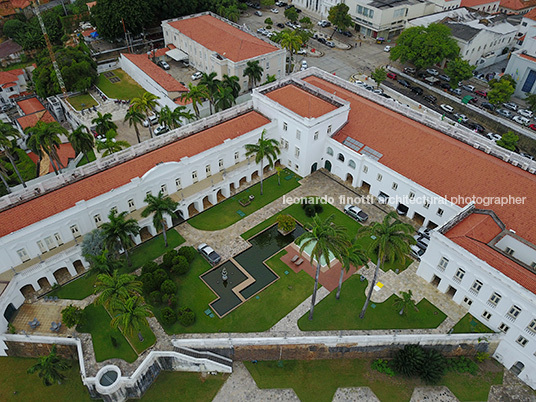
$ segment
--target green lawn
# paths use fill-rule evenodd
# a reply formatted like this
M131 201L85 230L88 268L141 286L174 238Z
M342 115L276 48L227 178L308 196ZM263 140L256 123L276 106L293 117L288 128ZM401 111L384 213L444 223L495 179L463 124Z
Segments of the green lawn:
M453 333L493 333L494 331L489 328L473 317L471 314L467 313L453 328ZM470 323L473 322L473 324Z
M82 300L94 293L94 286L96 279L96 275L85 274L81 277L52 291L48 296L56 296L63 299Z
M260 183L256 184L244 191L218 204L188 220L189 224L198 229L211 231L223 229L237 222L245 216L249 215L254 212L277 199L295 188L299 186L299 181L300 177L286 169L281 174L281 185L278 185L277 175L273 175L263 180L264 194L260 196ZM248 198L251 194L256 198L247 206L243 207L239 202L242 198ZM240 216L236 211L240 211L246 215ZM291 175L293 176L288 180L285 178Z
M168 251L176 247L185 242L185 240L174 228L165 232L167 233L168 247L165 247L164 239L162 234L160 234L143 243L131 250L130 255L132 263L132 266L125 265L124 272L131 272L142 266L146 263L155 259L164 254Z
M84 155L76 167L79 167L85 165L96 160L96 157L93 149L87 155L89 159L89 161L87 160L85 156Z
M173 372L163 371L158 376L156 380L147 391L141 399L143 401L167 401L171 402L180 401L191 401L193 402L212 401L221 387L228 378L228 374L207 375L204 379L200 373L180 372Z
M68 98L68 102L78 111L90 107L99 105L98 104L98 102L89 94L82 94L74 96Z
M282 361L282 367L275 361L253 363L244 362L259 387L264 389L277 388L293 388L302 402L313 402L331 401L337 388L342 387L359 387L366 386L370 388L382 402L394 402L409 401L415 387L426 386L420 380L407 378L400 376L389 377L370 368L371 360L365 359L339 359L335 360L291 361ZM486 364L481 366L481 371L476 376L452 373L448 373L438 385L447 385L456 396L462 401L486 400L491 385L502 383L502 370L498 371Z
M364 304L367 281L361 281L359 275L354 275L343 283L340 300L335 299L336 289L315 307L313 320L309 322L307 313L299 319L298 324L301 330L307 331L330 330L359 330L436 328L447 316L424 298L417 305L418 311L411 309L404 315L400 315L398 310L393 305L395 299L394 294L382 303L374 303L374 309L370 303L364 319L359 319L359 314Z
M141 96L146 91L121 69L117 69L112 72L121 80L116 83L111 83L109 79L100 74L97 78L97 87L106 94L109 98L126 100Z
M61 385L44 386L41 379L35 374L30 375L26 373L27 369L36 363L37 359L14 357L0 357L0 401L55 401L59 402L86 401L91 401L87 388L82 383L80 378L78 361L71 361L71 368L67 371L63 372L66 378Z
M177 322L170 327L164 327L168 333L189 333L226 332L254 332L267 330L291 311L311 294L314 283L313 279L303 271L296 274L278 259L287 252L283 250L268 260L268 265L281 277L259 294L259 299L252 298L221 319L216 316L212 319L203 313L209 308L209 303L216 299L215 295L198 276L212 267L199 254L194 261L190 273L175 280L178 285L178 298L180 307L190 307L196 314L196 323L189 327L184 327ZM283 272L289 271L288 276Z

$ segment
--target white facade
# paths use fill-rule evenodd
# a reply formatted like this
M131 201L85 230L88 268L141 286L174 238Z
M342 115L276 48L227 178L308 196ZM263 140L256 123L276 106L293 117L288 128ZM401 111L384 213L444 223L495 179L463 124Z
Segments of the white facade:
M0 72L0 99L2 102L2 104L13 104L13 96L25 91L27 83L23 69L11 70L13 71Z
M536 93L536 85L534 85L536 78L536 24L533 20L523 19L531 22L527 27L526 36L520 49L512 53L504 73L511 75L515 79L517 83L514 95L522 98L526 97L526 93Z

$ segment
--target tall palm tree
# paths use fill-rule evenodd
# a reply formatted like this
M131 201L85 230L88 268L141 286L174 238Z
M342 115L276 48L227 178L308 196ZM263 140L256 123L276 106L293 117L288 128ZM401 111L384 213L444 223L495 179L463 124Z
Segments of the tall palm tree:
M174 216L178 203L173 200L169 197L164 197L162 192L160 191L156 197L149 193L144 200L148 205L142 212L141 216L146 217L153 213L153 224L157 232L163 229L163 235L166 248L168 245L166 231L165 215Z
M69 369L70 365L68 361L57 355L56 345L54 344L51 349L50 353L46 356L39 357L37 363L27 369L27 374L33 374L38 371L38 376L42 379L45 386L50 386L57 383L61 383L66 377L61 371L65 371Z
M372 240L367 251L371 254L377 255L377 263L372 282L364 305L359 317L363 319L372 295L373 289L376 284L378 273L385 262L397 259L402 260L410 253L410 245L417 243L411 235L414 229L411 225L401 222L398 218L395 211L392 211L386 215L381 223L375 222L369 226L364 226L360 227L357 233L357 238L371 238Z
M27 186L20 173L18 169L11 153L12 145L12 140L16 138L20 137L20 133L9 124L0 122L0 151L2 151L8 159L17 175L21 184L26 188Z
M111 321L111 326L115 328L120 327L126 334L131 335L135 330L139 330L146 322L146 318L152 316L151 310L149 305L145 304L142 297L130 297L125 301L114 306L114 316Z
M288 73L292 72L291 71L291 64L294 53L298 51L303 43L303 39L302 38L297 31L293 31L285 29L285 30L281 32L280 39L280 45L288 51L290 52L289 63L287 69Z
M93 149L95 142L94 136L88 131L87 127L81 125L71 132L68 137L69 141L74 149L76 153L83 153L88 163L89 163L89 159L88 154Z
M112 274L106 273L99 274L95 283L95 294L99 294L96 300L96 304L105 306L113 309L115 305L123 303L131 297L142 295L142 284L135 275L127 274L119 274L117 269Z
M144 120L145 120L145 116L137 109L133 107L129 107L129 108L126 113L124 119L125 122L128 121L130 127L134 126L138 142L139 143L141 143L140 135L138 125L142 125Z
M131 100L131 107L136 109L140 112L144 114L148 120L149 115L154 112L156 107L158 104L157 99L158 101L159 97L153 94L148 92L144 92L141 97L136 97ZM151 124L149 124L149 131L152 139L153 135Z
M224 87L220 85L215 95L215 110L216 112L230 108L234 104L236 104L236 100L233 94L233 89L230 87Z
M235 98L239 97L240 89L241 89L239 81L239 77L235 76L230 76L226 74L223 77L222 83L223 87L228 87L232 89L232 93Z
M334 215L331 215L323 221L318 215L314 215L312 222L306 225L307 231L296 239L296 244L300 246L300 253L302 253L306 247L312 245L310 253L310 263L313 264L316 260L317 268L316 266L315 282L311 302L311 306L308 319L312 321L316 299L321 263L324 259L328 267L330 267L330 253L340 259L344 249L348 247L349 243L346 236L346 227L340 226L333 223Z
M92 119L91 123L96 125L95 130L98 135L105 136L109 130L117 130L117 126L112 120L112 114L110 113L101 114L101 112L97 112L98 114L96 118Z
M261 136L256 144L245 144L246 153L246 157L253 155L255 155L255 161L257 164L260 163L260 179L261 189L260 194L263 195L263 179L264 159L266 158L268 162L268 166L273 169L273 167L278 155L280 154L279 142L274 139L265 139L264 136L267 130L262 130Z
M196 86L189 82L188 87L189 91L182 94L180 98L182 101L186 100L192 102L192 106L194 110L195 114L198 119L200 118L200 114L199 105L210 96L206 87L202 85L198 85Z
M110 130L106 133L105 142L98 141L96 147L98 152L104 151L102 155L105 157L113 153L119 152L125 148L129 147L131 145L126 141L121 141L123 140L118 141L114 138L117 136L117 132L114 130Z
M343 250L341 261L341 269L339 281L338 290L336 294L336 299L339 299L341 291L344 272L348 272L352 265L357 268L366 264L369 260L368 256L359 243L358 244L355 238L353 241L349 242L349 246Z
M61 126L58 122L52 122L48 123L40 121L34 126L26 129L25 133L29 135L27 142L28 147L34 151L41 159L43 152L48 155L53 168L56 174L64 167L61 162L57 151L58 151L61 141L58 135L67 135L67 130Z
M179 106L174 109L172 113L173 121L173 125L172 123L173 128L177 128L182 126L183 120L194 120L196 116L189 110L188 110L186 106L179 105Z
M108 216L109 221L102 224L101 228L105 237L105 243L108 249L108 250L119 253L119 249L123 249L129 265L131 264L128 252L128 248L133 245L133 241L131 237L139 234L140 228L136 220L134 219L126 219L127 212L124 211L116 215L116 210L111 210Z
M418 309L415 304L415 302L412 297L413 295L411 290L408 290L408 292L401 291L400 294L402 296L397 296L395 295L396 298L394 303L394 307L401 310L399 312L400 315L404 315L407 310L411 308L412 308L416 311L418 311Z
M258 60L254 60L256 61L248 61L245 70L244 68L243 76L245 77L247 76L249 80L249 88L251 89L256 86L256 83L261 80L263 72L263 68L260 65Z
M212 108L215 103L215 98L218 88L220 84L220 80L216 79L217 73L212 71L210 74L203 73L198 85L203 85L207 90L208 97L210 104L210 114L214 113Z
M173 120L174 118L172 114L173 113L171 109L167 105L160 109L158 117L158 122L160 125L164 125L168 127L172 127Z

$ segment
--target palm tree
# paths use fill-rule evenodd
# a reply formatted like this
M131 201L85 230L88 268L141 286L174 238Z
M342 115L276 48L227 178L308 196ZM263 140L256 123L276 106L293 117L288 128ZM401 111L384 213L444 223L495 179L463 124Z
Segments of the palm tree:
M187 100L192 102L192 106L197 117L199 120L200 116L199 105L207 98L209 97L208 91L206 87L202 85L198 85L196 86L189 82L188 87L189 91L182 94L180 98L182 101Z
M404 315L407 310L407 309L414 308L416 312L418 309L415 304L415 302L412 297L412 291L408 289L408 292L403 292L405 291L400 292L401 297L395 295L396 298L394 303L394 307L398 309L401 309L399 313L400 315Z
M33 374L38 371L38 376L42 379L45 386L50 386L57 383L60 384L66 377L61 372L69 369L70 365L68 361L57 355L56 346L55 343L51 349L50 353L46 356L39 357L37 363L27 369L27 374Z
M117 265L117 261L109 257L109 252L105 247L100 254L93 256L87 256L86 258L90 264L90 274L108 274L112 273L115 265Z
M110 113L101 114L101 112L97 112L98 114L96 118L92 119L91 123L96 125L95 130L99 136L105 136L109 130L117 130L117 126L112 120L112 114Z
M173 216L178 205L179 204L169 197L164 197L162 192L160 191L156 197L149 193L144 200L148 205L142 212L141 216L146 217L153 213L154 213L153 220L153 224L157 232L163 229L163 235L166 248L168 245L166 231L165 215Z
M235 76L223 75L223 78L222 83L223 87L229 87L232 89L232 93L235 98L239 97L240 89L241 89L239 81L239 77Z
M158 123L161 125L166 125L164 126L170 127L172 126L173 118L172 113L173 113L171 109L166 104L159 112L158 119Z
M2 151L8 159L17 175L21 184L26 188L27 186L20 173L11 154L12 143L12 139L20 137L20 133L9 124L0 122L0 151Z
M349 247L343 250L341 261L342 264L341 269L339 281L338 290L335 298L339 300L341 291L344 272L348 272L352 265L357 268L366 264L369 260L368 256L364 250L362 250L361 246L355 239L349 243Z
M71 132L68 137L69 141L74 149L76 153L83 153L86 159L89 164L89 159L88 154L93 148L95 143L93 135L88 131L87 127L81 125Z
M210 74L203 73L198 85L203 85L207 90L208 97L210 104L210 114L212 114L212 108L215 103L215 97L218 90L219 84L220 86L220 81L216 79L217 73L212 71Z
M124 119L125 122L128 121L130 127L134 126L138 142L138 143L142 143L141 142L138 126L139 124L143 124L144 119L145 121L145 116L137 109L133 107L129 107L129 108L126 113Z
M102 155L104 157L120 151L130 146L128 142L122 140L118 141L114 138L117 137L117 132L114 130L110 130L106 133L105 142L99 141L97 143L97 148L96 146L98 152L104 151Z
M38 155L41 160L43 152L48 155L53 168L56 174L64 167L61 162L57 152L61 143L59 136L60 134L67 135L67 130L61 126L58 122L52 122L48 123L40 121L34 126L26 129L25 133L29 135L27 142L28 147Z
M215 103L215 110L216 112L230 108L234 104L236 104L236 100L233 94L233 89L230 87L224 87L220 85L214 97Z
M188 121L193 120L196 116L184 106L180 105L174 109L172 113L173 121L173 128L177 128L182 126L183 119Z
M278 186L280 186L281 182L280 183L281 174L284 170L284 168L280 166L276 166L275 168L278 180Z
M360 227L357 233L357 238L371 238L372 240L368 249L368 254L374 253L378 258L372 282L364 305L359 317L363 319L372 295L373 289L376 283L379 270L385 262L397 259L402 260L410 253L410 244L415 244L415 240L410 234L414 230L411 225L401 222L398 218L395 211L392 211L386 215L381 223L375 222L369 226L364 226Z
M115 328L120 327L127 334L131 336L134 330L139 330L144 323L146 323L146 318L152 316L151 310L149 305L145 304L142 297L130 297L125 301L114 306L114 316L111 321L111 326Z
M317 262L314 287L311 302L311 306L308 319L312 321L321 265L321 261L325 261L328 267L330 267L330 253L340 259L344 249L348 247L349 243L345 233L346 227L335 225L333 221L335 215L331 215L323 221L318 215L314 215L312 222L306 225L307 231L297 238L295 242L300 246L300 254L309 245L313 246L310 252L310 263Z
M299 50L303 42L302 38L297 31L285 30L281 32L281 38L280 45L284 48L290 52L289 63L287 70L289 74L291 71L291 63L293 56L293 54Z
M144 92L141 97L137 97L132 99L131 104L131 108L133 108L144 114L148 120L150 114L154 112L155 109L158 104L157 100L159 97L153 94L148 92ZM150 123L149 125L149 130L151 138L153 137L152 128Z
M95 294L99 294L96 300L96 304L105 306L113 309L118 304L123 303L131 297L142 295L142 284L135 275L127 274L119 274L117 269L112 274L104 273L98 275L95 285Z
M263 72L263 68L260 65L258 60L254 61L248 61L245 70L244 68L243 76L245 77L247 76L249 80L249 85L250 89L251 89L256 86L256 83L261 80Z
M279 142L274 139L265 139L264 136L267 130L263 130L260 137L259 141L255 144L245 144L246 153L246 157L253 155L255 155L255 161L257 164L260 163L260 179L261 189L260 194L263 195L263 180L264 158L266 158L268 162L268 167L273 168L275 160L280 153Z
M133 241L131 237L139 234L140 228L136 220L134 219L126 219L127 212L124 211L116 215L116 210L111 210L108 216L109 221L102 224L101 228L103 231L105 238L105 243L108 249L109 250L118 253L120 249L123 249L129 265L131 264L128 252L128 248L133 245Z
M6 189L7 193L11 193L10 187L9 186L7 182L7 180L9 177L8 172L0 160L0 179L4 185L4 186Z

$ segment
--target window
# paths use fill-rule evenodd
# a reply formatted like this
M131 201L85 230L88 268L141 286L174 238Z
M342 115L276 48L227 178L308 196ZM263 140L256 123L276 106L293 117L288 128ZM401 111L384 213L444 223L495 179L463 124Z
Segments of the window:
M223 159L220 159L219 162L219 170L222 171L224 170L224 163Z
M283 131L287 131L288 127L287 123L285 122L283 122Z
M330 147L328 147L327 150L327 154L331 156L335 155L334 154L333 149Z
M239 163L239 159L240 157L239 152L235 152L234 156L235 164Z
M314 134L314 138L315 142L317 139L318 141L319 133L317 130Z
M476 281L472 284L470 291L475 294L478 294L481 289L483 285L483 283L478 280L474 280Z
M52 236L49 236L45 238L45 242L50 251L55 248L56 248L56 245L54 241Z
M100 225L102 222L100 214L98 214L94 216L94 221L97 226L101 226Z
M63 243L63 241L60 234L59 233L55 233L54 236L54 238L58 245L62 245Z
M522 336L519 336L516 341L520 346L525 347L527 345L528 341L527 339Z
M146 193L146 197L151 196L152 196L152 192L151 191L147 191Z
M39 249L42 255L43 254L45 253L49 251L48 250L45 246L43 242L40 240L36 242L38 243L37 244Z
M115 206L110 209L110 213L114 213L112 214L116 215L118 211L117 206Z
M192 173L192 177L193 183L197 183L198 181L197 171L193 171Z
M510 328L509 327L509 326L504 323L501 323L498 328L501 331L505 333L507 333Z
M533 319L529 324L527 327L527 330L531 331L532 333L536 333L536 319Z
M415 194L414 192L410 192L409 195L409 199L412 200L415 198Z
M356 168L356 164L353 160L349 160L348 165L350 168L354 169Z
M444 212L443 209L439 208L438 207L437 214L438 216L442 216Z
M533 262L529 265L533 268L536 268L536 262Z
M399 185L395 182L393 182L392 187L393 190L397 190L398 186Z
M339 153L337 158L339 159L337 160L344 162L345 158L343 154L341 153Z
M487 320L489 320L490 319L492 315L488 311L484 311L482 314L482 317Z
M296 139L299 140L301 139L301 131L297 129L296 132Z
M26 261L30 260L30 259L25 249L23 248L18 250L17 249L17 254L18 254L22 261L22 262L26 262Z
M425 209L429 209L430 205L430 200L426 199L423 206Z
M508 247L506 247L505 252L505 253L509 255L513 255L514 254L514 250Z
M130 212L132 212L136 210L135 204L133 199L129 199L128 202L128 207Z
M80 233L77 225L74 225L70 226L71 233L72 233L75 238L80 236Z
M456 282L460 283L463 278L465 274L465 271L463 269L459 268L456 272L454 278L453 278Z
M269 61L267 61L266 64L266 69L267 71L270 67Z
M299 158L300 154L300 150L299 147L295 147L295 151L294 156L297 158Z
M363 172L366 173L368 172L368 168L365 164L363 167Z
M297 164L295 164L295 171L299 171L299 165Z
M380 174L378 174L377 177L377 181L381 182L383 178L384 177Z
M510 309L507 314L507 317L513 320L515 320L519 315L522 309L515 305L513 305Z
M160 192L161 192L163 196L167 196L168 195L167 186L166 184L162 184L160 188Z
M442 257L438 265L439 270L444 271L446 268L449 262L448 258Z
M206 165L206 175L207 177L211 176L211 165Z
M467 305L469 307L472 305L473 301L467 297L465 297L463 301L463 304Z
M177 190L181 190L182 189L181 180L180 178L177 178L175 181L176 186Z
M281 142L283 146L284 149L288 150L289 146L289 145L288 141L284 140L281 141L283 142Z
M494 293L493 293L488 301L489 304L493 307L497 306L497 305L500 301L502 297L501 295L496 292Z
M329 125L327 128L327 134L330 134L332 131L332 125Z

